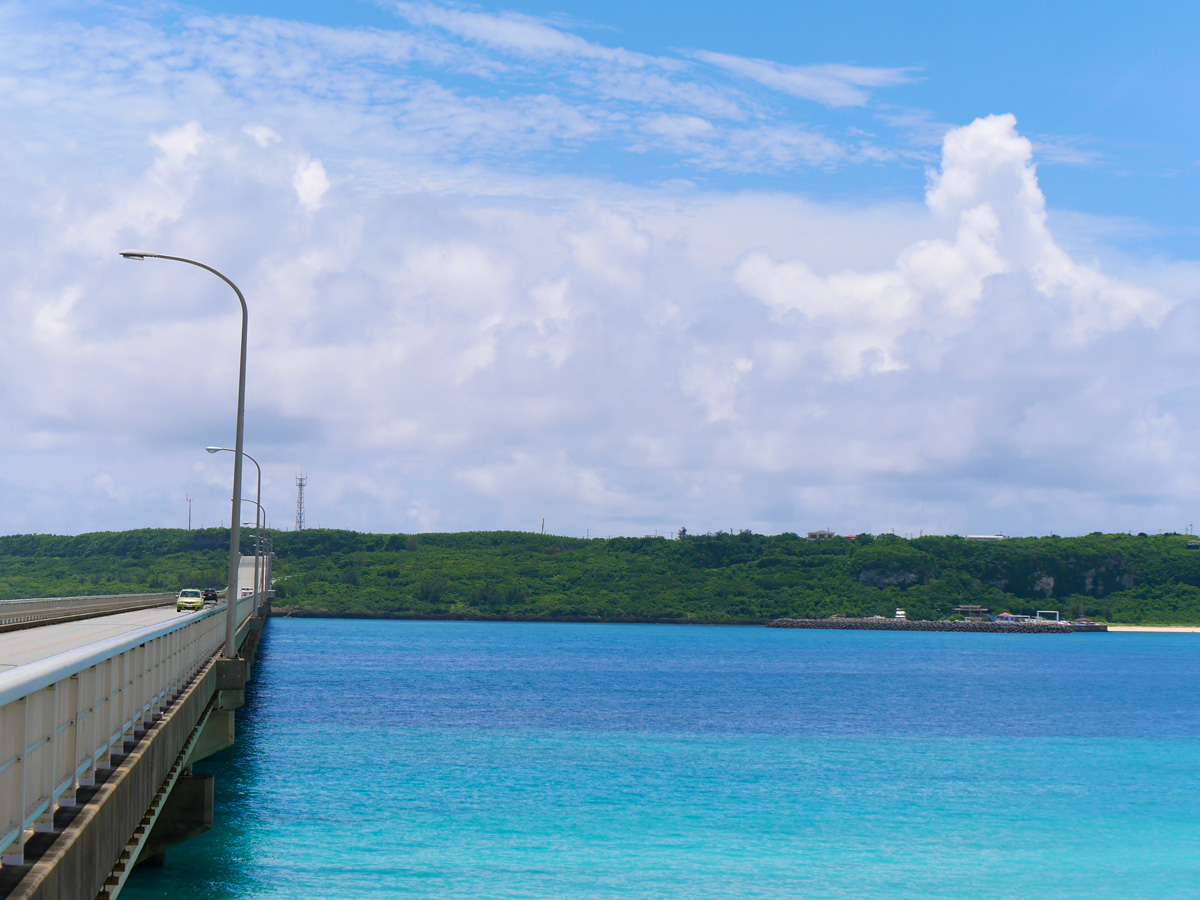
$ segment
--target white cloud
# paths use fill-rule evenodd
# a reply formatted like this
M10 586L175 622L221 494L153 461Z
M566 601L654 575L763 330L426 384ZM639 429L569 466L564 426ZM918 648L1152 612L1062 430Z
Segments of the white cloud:
M887 149L876 135L852 136L783 116L733 84L701 79L696 62L625 62L542 22L484 18L393 33L322 29L261 19L213 19L40 31L0 35L0 74L22 74L2 109L0 263L11 277L0 299L0 452L5 455L0 531L62 531L183 523L190 493L199 524L216 524L228 514L227 465L201 449L232 438L240 309L229 290L207 273L163 261L124 262L115 253L127 246L188 254L217 266L244 289L250 309L247 444L264 463L265 504L276 523L290 521L296 471L308 470L310 523L377 530L496 527L625 533L737 527L1059 532L1180 522L1193 486L1185 451L1200 438L1189 382L1197 265L1108 254L1104 228L1087 227L1087 259L1052 235L1029 146L1009 116L988 118L948 133L925 202L823 203L770 189L699 191L688 179L703 171L775 172L853 164L861 147ZM674 153L673 185L638 188L613 177L544 174L537 153L564 153L594 140ZM502 73L523 66L540 74L536 92L484 95L434 77L437 71ZM867 94L894 76L827 69L822 77ZM609 73L626 99L610 103L599 85Z
M711 122L698 116L659 114L647 119L643 127L644 131L667 139L675 143L686 146L695 139L710 137L716 130Z
M831 64L796 66L708 51L696 51L693 56L705 62L784 93L831 107L864 106L869 101L869 94L864 88L892 87L912 81L911 69L885 68Z
M192 121L181 127L151 137L150 143L160 151L156 165L156 169L161 176L183 168L187 161L197 153L205 138L200 123Z
M847 271L818 275L800 258L776 264L762 252L751 253L737 268L735 278L746 291L766 303L779 318L795 311L807 320L835 322L841 332L829 342L827 355L834 371L843 376L905 368L909 365L898 345L907 335L920 335L924 346L912 352L928 362L929 341L936 336L947 339L971 326L990 279L1006 274L1027 282L1031 295L1054 311L1053 325L1061 341L1079 341L1135 323L1156 325L1169 308L1168 301L1149 288L1117 281L1090 267L1075 263L1059 248L1046 227L1045 203L1031 163L1031 143L1017 134L1014 116L989 116L946 135L941 171L931 173L927 204L934 217L954 232L954 239L921 239L899 253L892 268L873 272Z
M911 109L882 106L876 115L879 121L904 133L909 141L917 148L940 148L947 133L956 126L937 120L931 111L922 109Z
M64 24L22 10L0 38L0 80L13 84L5 103L25 119L27 136L40 130L52 144L68 119L70 132L98 134L108 147L125 146L127 165L139 158L131 150L147 133L178 125L178 109L210 129L235 123L262 148L286 136L327 167L358 166L362 176L397 184L440 163L442 179L463 178L462 163L509 164L528 154L552 154L565 161L584 150L682 155L685 165L713 172L786 174L810 166L871 163L903 157L902 148L888 147L888 136L850 141L815 121L801 121L772 103L776 89L814 98L833 109L862 105L869 93L911 80L907 69L841 65L789 66L710 53L654 56L592 42L539 18L427 4L401 3L397 30L331 28L259 17L193 16L172 21L167 10L134 12L114 5L104 25ZM709 122L709 135L681 134L689 123Z
M266 148L271 144L281 141L280 135L272 129L263 125L248 125L243 130L249 136L262 148Z
M73 330L71 315L82 296L82 289L76 284L65 288L59 297L42 302L36 307L31 326L31 334L34 339L49 344L69 337Z
M680 386L685 393L700 403L706 412L705 421L710 424L735 419L738 389L743 377L753 369L755 363L749 358L739 358L727 363L716 360L712 351L704 350L697 353L697 357L684 367L680 374Z
M323 165L320 160L304 158L297 163L293 177L293 185L296 191L298 199L302 207L311 212L320 208L323 198L331 186Z
M651 58L624 50L604 47L552 26L541 19L516 13L492 14L418 3L395 3L396 11L414 25L436 27L458 37L520 55L537 58L552 57L573 57L620 62L627 65L641 65L651 62Z
M1040 163L1064 165L1078 167L1096 167L1104 161L1104 155L1097 150L1088 148L1086 138L1055 135L1039 135L1032 138L1035 157Z

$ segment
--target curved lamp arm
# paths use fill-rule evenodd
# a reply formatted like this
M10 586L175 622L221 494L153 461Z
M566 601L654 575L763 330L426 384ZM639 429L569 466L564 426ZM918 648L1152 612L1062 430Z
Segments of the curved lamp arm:
M237 580L240 551L239 541L240 505L237 499L241 496L242 469L248 322L248 308L243 294L233 281L213 267L189 258L137 250L120 251L123 258L140 261L152 258L179 262L195 266L214 274L232 288L239 300L242 311L238 404L237 409L234 474L233 479L233 506L231 518L229 568L228 583L231 596L227 601L226 631L223 655L228 658L237 658L236 633Z

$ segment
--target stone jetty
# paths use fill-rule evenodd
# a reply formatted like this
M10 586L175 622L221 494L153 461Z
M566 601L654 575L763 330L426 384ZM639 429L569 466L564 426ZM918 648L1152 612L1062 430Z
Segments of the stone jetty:
M1068 634L1075 630L1070 623L1047 620L1009 623L986 621L920 621L879 617L871 618L832 617L821 619L804 619L784 618L773 620L767 627L778 628L909 631L987 633L1043 633Z

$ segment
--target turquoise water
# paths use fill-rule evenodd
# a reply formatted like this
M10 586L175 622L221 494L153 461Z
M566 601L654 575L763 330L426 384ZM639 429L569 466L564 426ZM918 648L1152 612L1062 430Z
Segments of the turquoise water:
M216 829L168 853L165 868L136 871L122 897L137 898L683 898L1195 898L1200 893L1200 637L1192 635L982 635L768 630L761 628L404 622L272 619L234 747L196 767L217 774Z

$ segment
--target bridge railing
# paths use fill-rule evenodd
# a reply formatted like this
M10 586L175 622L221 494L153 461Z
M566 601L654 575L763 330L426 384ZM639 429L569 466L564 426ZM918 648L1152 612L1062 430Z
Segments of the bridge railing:
M27 829L51 832L56 808L74 805L78 787L94 785L96 768L107 768L111 754L122 752L125 737L150 724L223 646L226 606L222 605L163 624L150 626L0 673L0 863L21 864ZM240 598L236 612L239 626L255 612L256 597Z
M5 600L0 602L0 630L6 626L23 625L58 619L87 617L164 605L174 600L177 595L173 593L134 594Z

